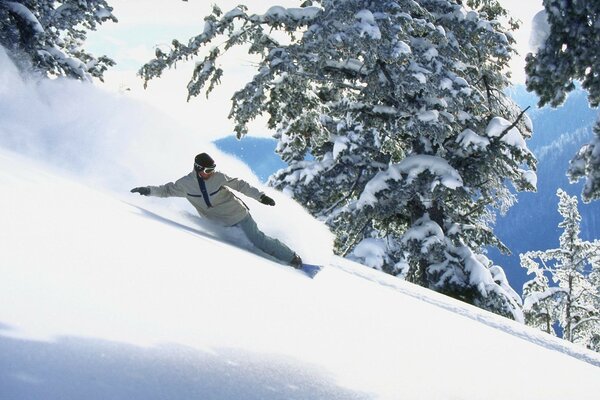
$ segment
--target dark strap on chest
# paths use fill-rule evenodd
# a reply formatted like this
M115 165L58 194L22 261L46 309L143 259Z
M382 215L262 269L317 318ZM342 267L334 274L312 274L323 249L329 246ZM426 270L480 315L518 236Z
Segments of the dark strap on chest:
M199 185L199 187L207 207L212 207L207 189L204 180L198 175L197 174L197 178Z

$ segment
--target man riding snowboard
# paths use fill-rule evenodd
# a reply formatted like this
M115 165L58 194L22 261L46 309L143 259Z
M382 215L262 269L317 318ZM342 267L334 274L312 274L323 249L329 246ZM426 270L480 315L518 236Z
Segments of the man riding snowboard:
M218 222L226 226L235 226L241 228L247 237L258 249L295 268L301 268L302 260L294 251L278 240L268 236L258 229L257 225L245 205L230 189L238 191L264 204L271 206L275 206L275 201L257 189L241 179L233 178L215 170L216 165L213 159L206 153L201 153L194 158L194 171L174 182L159 186L136 187L130 192L146 196L169 197L185 197L196 209L201 216Z

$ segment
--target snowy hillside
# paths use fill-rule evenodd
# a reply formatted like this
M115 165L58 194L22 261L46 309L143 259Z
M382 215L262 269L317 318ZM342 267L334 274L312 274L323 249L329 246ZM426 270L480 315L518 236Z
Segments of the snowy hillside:
M0 264L0 398L4 400L48 399L177 399L200 398L227 399L447 399L595 399L600 390L600 357L512 322L335 257L314 280L228 242L227 234L209 230L193 217L147 199L98 191L48 172L49 168L2 150L0 154L0 218L2 222Z
M261 228L294 247L307 261L327 264L324 270L313 279L258 255L236 230L217 227L198 218L185 200L145 198L127 192L134 185L161 184L190 172L192 156L203 150L213 154L220 169L261 185L248 167L202 142L200 132L187 132L148 108L79 83L58 80L39 83L22 80L0 50L0 400L301 399L596 399L600 389L600 356L521 325L331 255L331 235L296 204L280 194L268 191L278 201L275 208L247 200Z
M296 271L226 242L223 235L202 227L194 218L143 198L101 192L47 172L47 168L2 150L0 157L0 210L2 251L0 258L0 355L0 396L3 400L46 399L181 399L190 398L245 399L457 398L468 399L595 399L600 389L600 357L512 322L335 257L313 281Z

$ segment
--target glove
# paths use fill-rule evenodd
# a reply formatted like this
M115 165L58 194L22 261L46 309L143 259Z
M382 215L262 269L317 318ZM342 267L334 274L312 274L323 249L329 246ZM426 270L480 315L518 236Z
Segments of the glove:
M138 193L141 195L147 196L150 195L150 188L146 187L137 187L133 189L132 188L130 192L133 193Z
M263 194L261 196L259 201L263 204L265 204L271 206L275 206L275 201L267 195Z

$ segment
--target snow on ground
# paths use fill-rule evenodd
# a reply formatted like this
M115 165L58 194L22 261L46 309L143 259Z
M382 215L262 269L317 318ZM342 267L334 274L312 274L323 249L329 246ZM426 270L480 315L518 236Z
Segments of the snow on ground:
M131 195L119 195L94 189L52 173L51 168L2 150L0 154L0 220L3 226L0 232L0 396L3 400L92 398L165 399L204 398L227 399L314 399L412 398L427 399L594 399L600 389L600 356L512 322L333 256L325 269L314 280L238 246L209 231L186 213L174 213L173 208Z
M172 181L190 170L192 155L207 150L216 157L219 168L258 184L248 167L202 142L200 132L190 133L141 106L81 84L61 80L39 83L20 80L8 61L0 53L0 400L129 399L482 399L595 399L600 391L600 356L510 321L331 255L331 236L298 205L276 192L277 207L265 207L249 199L248 203L262 228L296 248L306 260L328 264L314 280L257 254L238 232L209 224L196 216L185 200L146 198L128 193L130 187Z

